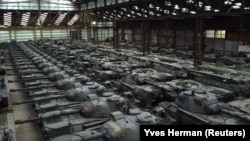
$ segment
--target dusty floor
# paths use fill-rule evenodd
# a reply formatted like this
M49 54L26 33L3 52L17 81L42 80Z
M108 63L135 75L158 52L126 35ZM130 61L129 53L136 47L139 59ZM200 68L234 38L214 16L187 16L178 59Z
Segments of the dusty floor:
M6 75L5 78L6 83L9 94L9 105L7 115L7 127L13 130L14 132L14 141L44 141L44 138L39 127L37 123L29 123L17 125L14 124L15 120L20 119L24 119L35 116L35 115L32 109L31 105L27 104L19 105L12 105L12 102L17 101L19 101L27 99L25 93L19 92L9 92L10 88L11 89L21 88L20 84L16 83L8 83L8 80L13 80L17 78L14 76L10 76ZM0 118L1 121L1 118L4 118L4 116ZM7 70L7 74L9 73Z

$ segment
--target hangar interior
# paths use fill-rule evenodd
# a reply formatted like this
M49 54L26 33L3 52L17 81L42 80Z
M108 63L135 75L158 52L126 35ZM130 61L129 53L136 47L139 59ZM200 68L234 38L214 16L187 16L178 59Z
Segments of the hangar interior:
M246 0L0 0L0 141L83 141L87 140L102 141L139 141L140 125L249 125L250 121L249 98L250 90L250 1Z

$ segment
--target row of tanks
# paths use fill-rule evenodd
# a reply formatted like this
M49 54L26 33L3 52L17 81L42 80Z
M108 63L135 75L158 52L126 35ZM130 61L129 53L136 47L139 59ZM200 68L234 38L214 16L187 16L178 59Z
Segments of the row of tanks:
M27 122L38 122L47 140L67 140L72 139L79 140L79 137L94 138L98 137L99 139L103 138L103 140L126 140L130 139L137 140L139 139L139 126L141 124L146 124L150 123L155 124L171 124L171 118L162 121L160 116L153 114L134 105L128 105L126 100L115 90L110 87L106 87L96 81L64 64L56 63L48 56L42 52L33 48L28 48L24 44L20 44L20 49L12 50L10 56L12 56L13 68L14 73L7 74L9 75L18 75L20 79L18 80L10 80L9 83L18 82L22 82L24 87L20 89L11 89L10 92L25 91L29 98L27 101L17 101L12 104L16 105L28 103L32 103L37 116L29 119L22 119L14 121L17 124L23 124ZM120 136L121 132L128 135L126 136ZM38 58L44 61L37 62ZM119 126L120 132L116 131ZM113 130L118 133L114 133L110 130ZM133 133L135 136L128 136Z
M213 83L208 83L207 79L198 79L196 78L208 75L198 68L194 67L190 62L161 56L142 56L140 53L123 50L115 50L93 45L87 45L79 48L67 46L53 46L53 52L48 50L52 48L36 47L32 41L19 43L19 48L11 48L9 58L11 68L8 75L19 75L19 80L10 80L9 83L20 82L25 86L20 89L12 89L10 92L25 91L29 98L24 101L15 101L13 105L32 103L35 112L38 116L27 119L20 119L16 120L15 124L24 124L28 122L37 122L40 126L44 134L46 140L55 141L103 140L107 141L116 140L124 141L131 140L135 141L139 140L139 125L145 124L248 124L250 117L248 107L249 103L247 91L240 91L232 87L230 88L220 85L228 74L224 73L217 75L214 73L206 72L213 76ZM233 85L248 89L248 83L240 84L234 82Z

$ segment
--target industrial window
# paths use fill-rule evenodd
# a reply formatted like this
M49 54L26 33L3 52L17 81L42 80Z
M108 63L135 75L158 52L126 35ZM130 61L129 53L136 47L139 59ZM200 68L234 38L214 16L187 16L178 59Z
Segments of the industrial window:
M215 38L220 38L225 39L225 35L226 31L224 30L216 30Z
M52 32L52 38L55 39L67 39L68 38L68 34L69 34L67 29L62 29L60 30L54 30L50 31Z
M88 3L88 9L92 9L95 8L95 2L93 1L89 2Z
M9 31L5 30L1 31L0 32L0 42L9 42L10 40L10 36Z
M214 38L215 31L213 30L206 30L206 38Z
M42 34L43 38L48 39L48 38L51 39L51 30L42 30Z
M206 36L205 34L206 38L214 38L225 39L225 37L226 31L224 30L206 30L206 34L205 32Z
M31 30L17 30L16 33L16 39L17 41L21 41L34 40L34 38L33 31Z
M91 37L88 37L87 29L82 29L82 39L86 40L87 41L91 38L92 38L92 35L90 35Z

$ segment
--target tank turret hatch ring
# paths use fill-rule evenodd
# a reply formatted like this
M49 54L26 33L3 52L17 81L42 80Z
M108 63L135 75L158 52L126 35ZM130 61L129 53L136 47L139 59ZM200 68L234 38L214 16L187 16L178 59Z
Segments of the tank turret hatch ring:
M193 91L197 94L207 94L207 93L204 89L200 88L196 89Z
M137 115L141 113L141 110L138 108L130 108L129 110L129 114L132 115Z
M94 85L96 83L94 82L86 82L85 86L86 85Z
M150 113L141 113L141 114L137 116L137 120L136 121L140 123L148 123L152 121L153 117Z
M120 96L116 95L114 95L110 97L106 100L109 102L115 102L119 100L120 98Z
M105 92L101 95L104 97L110 97L114 95L114 92Z
M195 95L195 91L185 91L184 90L183 95L188 96L194 96Z
M176 85L186 87L184 88L189 88L194 89L199 87L199 84L192 82L180 82L176 83Z

